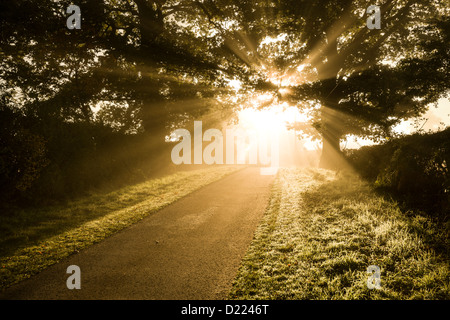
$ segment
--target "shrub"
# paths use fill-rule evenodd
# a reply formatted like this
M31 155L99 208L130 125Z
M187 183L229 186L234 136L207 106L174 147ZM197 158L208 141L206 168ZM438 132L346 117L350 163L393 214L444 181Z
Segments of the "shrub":
M19 115L4 107L0 107L0 201L3 202L7 199L29 190L39 177L42 171L48 165L46 140L40 135L36 134L25 128Z
M363 177L373 183L376 187L389 191L409 205L432 214L442 215L447 218L450 208L450 174L448 166L450 162L450 128L443 131L431 134L416 134L392 140L384 144L370 147L364 147L358 150L346 151L346 158Z

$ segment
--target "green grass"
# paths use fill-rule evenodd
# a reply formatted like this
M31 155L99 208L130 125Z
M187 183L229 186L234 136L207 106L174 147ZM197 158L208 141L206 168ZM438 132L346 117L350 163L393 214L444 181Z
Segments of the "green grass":
M116 232L134 223L196 190L239 169L239 166L217 166L204 169L180 172L161 178L153 179L106 194L93 195L64 205L45 208L24 210L12 216L0 216L0 288L5 288L32 275L57 262L65 257L102 240Z
M255 234L254 239L241 265L228 299L328 299L450 299L450 288L448 226L438 225L424 215L401 212L396 203L387 200L375 194L368 185L352 174L315 169L282 169L274 184L270 202L264 217ZM371 264L381 268L381 289L368 289L367 282L369 275L366 270Z

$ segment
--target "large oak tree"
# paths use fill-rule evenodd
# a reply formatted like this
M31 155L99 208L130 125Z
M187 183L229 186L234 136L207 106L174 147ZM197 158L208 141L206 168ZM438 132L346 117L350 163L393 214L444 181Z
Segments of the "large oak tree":
M4 138L39 142L55 153L54 158L63 163L75 155L67 148L66 156L56 153L61 147L62 132L72 124L78 124L78 137L69 134L71 141L84 141L91 153L98 145L102 130L98 131L99 126L124 135L145 136L145 140L159 146L172 128L207 115L220 121L242 101L253 98L255 93L272 93L273 102L283 100L304 110L312 110L313 119L310 124L301 126L305 133L316 132L323 140L322 167L336 167L339 161L339 141L349 134L379 138L392 136L392 127L401 120L420 115L434 102L449 90L449 10L441 1L429 0L340 1L336 0L242 0L81 0L76 3L81 8L82 26L80 30L67 30L66 25L68 1L29 1L2 2L0 10L0 71L1 107L4 115L18 120L10 123L20 124L17 133ZM381 29L369 29L366 24L368 7L374 3L381 7ZM226 84L231 80L239 80L243 86L236 92ZM39 146L31 157L42 159L44 153ZM39 171L34 163L32 172Z

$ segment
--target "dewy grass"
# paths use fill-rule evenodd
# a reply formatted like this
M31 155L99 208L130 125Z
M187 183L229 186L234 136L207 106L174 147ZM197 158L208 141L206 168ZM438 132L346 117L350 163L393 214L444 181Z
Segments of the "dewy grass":
M279 174L273 188L271 200L262 222L255 233L254 239L241 265L229 296L230 299L450 299L450 280L447 230L443 230L429 219L419 215L413 216L402 213L396 204L377 196L368 185L352 174L340 173L316 169L282 169ZM366 270L371 264L381 268L381 289L368 289L367 282L369 275ZM435 250L437 244L440 243L440 250Z
M116 232L134 223L196 190L241 168L237 166L216 166L204 169L180 172L162 178L154 179L104 195L96 195L71 203L65 207L55 207L25 212L14 219L8 219L2 216L1 226L0 245L2 249L0 259L0 287L5 288L36 273L67 256L102 240Z

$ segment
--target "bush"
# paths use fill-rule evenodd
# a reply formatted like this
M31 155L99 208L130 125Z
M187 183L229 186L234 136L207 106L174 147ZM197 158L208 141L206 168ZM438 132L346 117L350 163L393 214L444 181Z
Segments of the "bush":
M26 116L0 105L0 215L13 214L18 207L50 205L83 196L101 189L114 189L130 183L140 182L157 171L156 163L162 151L167 153L165 145L158 149L159 145L149 144L149 137L140 134L132 135L121 133L101 124L82 122L65 122L52 119L45 121ZM170 159L170 155L164 159Z
M450 174L448 166L450 162L450 128L443 131L431 134L416 134L393 140L381 145L346 151L346 158L359 173L377 187L388 191L409 205L435 215L439 215L447 218L450 208Z
M24 127L21 116L6 108L0 107L0 201L3 202L7 199L29 190L39 177L42 171L48 165L46 143L45 139L41 136L32 132Z

